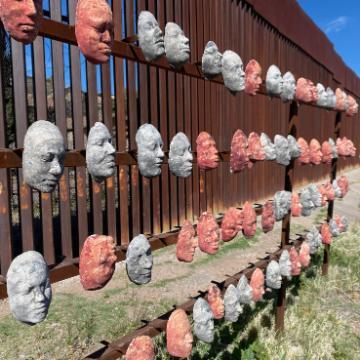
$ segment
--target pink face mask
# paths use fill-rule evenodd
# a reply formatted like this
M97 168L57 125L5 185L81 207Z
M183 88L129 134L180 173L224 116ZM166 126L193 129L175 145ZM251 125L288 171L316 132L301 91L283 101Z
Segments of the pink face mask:
M238 233L238 232L242 230L243 216L243 215L242 211L233 207L230 207L226 212L223 218L221 225L221 236L222 240L226 242L232 240Z
M342 232L346 231L346 227L343 223L339 215L335 215L334 219L336 223L336 225L337 225L340 232Z
M340 188L342 195L343 198L348 192L349 190L349 185L348 180L345 176L341 176L341 177L337 179L337 183L339 188Z
M243 132L239 129L234 133L231 144L230 165L230 172L235 173L241 171L247 167L249 163L248 150L248 143L247 138Z
M273 202L269 201L267 201L264 205L262 211L261 221L263 232L266 233L272 230L274 226L275 222L275 218L274 207Z
M291 274L292 276L296 276L300 275L301 271L301 265L299 255L295 247L291 247L289 254L290 252L291 270Z
M309 243L303 242L300 248L299 257L300 262L303 267L308 267L310 263L311 258L310 255L310 248L308 244Z
M295 95L297 100L306 103L316 102L318 98L316 86L313 83L313 82L307 79L303 78L299 78L297 81L296 91Z
M325 244L331 244L332 240L332 238L329 226L327 223L323 223L321 229L322 243Z
M89 290L99 289L105 286L112 276L115 269L115 263L117 259L115 252L115 244L114 240L111 236L99 235L90 235L85 241L80 255L79 266L80 281L84 289Z
M212 311L215 319L220 319L224 317L224 303L222 298L221 297L221 292L219 288L214 284L210 284L212 285L209 285L208 290L207 300Z
M331 201L333 201L335 198L335 192L333 187L331 183L329 182L325 184L324 185L324 191L328 200Z
M298 157L298 162L301 164L309 164L310 162L310 151L309 146L306 140L301 137L297 140L297 142L300 148L301 153L299 159Z
M317 139L312 139L310 142L309 148L310 152L310 162L315 165L319 165L321 163L322 157L321 146Z
M113 28L114 28L111 8L105 0L78 0L76 11L75 29L75 33L79 48L86 58L93 63L98 64L105 63L109 60L113 45Z
M247 201L244 205L243 210L243 233L245 237L252 237L255 235L256 231L256 213L254 209L250 203Z
M204 170L217 168L219 159L215 141L209 133L205 132L201 132L198 136L196 141L197 147L197 161L199 168Z
M291 213L293 217L299 217L301 214L302 208L302 204L301 206L299 195L296 193L292 193L292 200L291 209Z
M187 262L191 262L193 259L197 245L197 240L195 237L195 231L192 224L189 220L185 220L178 236L176 247L176 256L179 261Z
M325 185L321 184L323 185L318 185L317 188L320 194L322 195L321 206L325 206L327 201L327 189L326 191ZM330 185L331 187L331 184Z
M155 352L153 343L152 339L148 336L140 336L133 339L128 348L125 356L125 360L154 360L155 358Z
M252 273L252 274L250 282L250 287L252 288L252 292L253 300L254 301L256 302L261 300L265 292L264 287L264 275L262 271L258 268Z
M357 114L358 112L358 104L354 98L350 95L349 94L347 98L349 107L348 108L346 111L346 115L349 116L353 116Z
M256 94L259 90L262 81L261 77L262 69L260 65L256 60L252 59L251 59L247 65L245 69L245 92L250 95L256 95Z
M219 228L214 217L211 213L204 212L200 217L198 222L197 229L198 239L198 243L200 250L208 254L214 254L218 251L219 243Z
M321 150L323 156L322 157L322 162L326 164L331 164L333 157L332 148L329 142L328 141L325 141L322 143Z
M193 337L192 332L191 325L186 313L183 309L175 309L171 314L167 323L166 333L167 349L168 353L173 356L181 358L186 358L191 355L193 341ZM135 360L143 360L140 357Z
M9 35L16 40L25 44L33 43L38 33L41 19L43 15L42 10L42 0L0 0L0 16L6 31L8 31Z
M353 142L349 139L347 139L344 135L343 140L343 142L345 147L346 155L347 156L355 157L356 153L356 147L355 147Z
M345 111L347 107L347 97L345 93L339 88L337 88L335 92L336 100L336 110L341 111Z
M344 138L337 138L336 141L336 146L337 152L339 156L348 156L347 149L347 145L345 140L344 142Z
M249 159L260 161L265 160L265 152L261 144L260 137L256 132L251 132L248 139L248 155Z

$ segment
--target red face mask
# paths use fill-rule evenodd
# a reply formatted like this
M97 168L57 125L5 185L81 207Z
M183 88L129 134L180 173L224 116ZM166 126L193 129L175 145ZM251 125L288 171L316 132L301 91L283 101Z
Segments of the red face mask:
M217 168L219 159L215 141L214 140L211 135L206 132L201 132L198 136L196 141L197 147L197 161L199 168L204 170Z

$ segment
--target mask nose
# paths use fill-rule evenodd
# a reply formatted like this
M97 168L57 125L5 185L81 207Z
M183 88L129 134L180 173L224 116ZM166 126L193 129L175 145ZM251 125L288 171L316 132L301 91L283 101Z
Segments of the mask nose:
M113 145L109 142L107 143L107 147L106 149L107 153L112 155L116 153L116 151Z
M33 19L36 17L37 13L37 11L34 0L28 0L30 1L26 1L26 6L24 7L25 9L24 14L29 17Z
M157 157L159 157L161 159L162 159L164 158L164 154L163 150L159 147L157 151L157 155L156 153Z
M39 288L35 288L34 291L34 300L37 302L43 302L45 300L45 296L44 295L40 290Z
M51 167L49 171L52 174L57 176L62 174L62 168L59 162L60 161L54 160L51 165Z
M106 30L102 35L102 41L108 45L110 46L112 42L112 38L111 33L109 30Z

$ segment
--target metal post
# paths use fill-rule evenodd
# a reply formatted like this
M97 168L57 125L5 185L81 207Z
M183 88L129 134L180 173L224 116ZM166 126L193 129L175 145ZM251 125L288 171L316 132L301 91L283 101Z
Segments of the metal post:
M284 330L284 320L286 304L286 292L287 280L283 279L281 288L278 293L277 303L276 308L275 325L275 329L278 334ZM298 114L298 109L297 104L294 100L290 106L289 120L288 127L288 133L296 138L297 132L296 126L296 122ZM291 215L289 212L284 218L282 222L281 244L281 248L289 244L290 226ZM294 160L291 160L290 164L286 167L285 176L285 185L284 190L292 192L294 172Z
M322 268L322 276L326 276L328 273L328 269L330 261L330 244L325 244L324 248L324 252ZM335 143L338 137L340 137L341 125L342 116L341 112L337 112L336 115L335 122L334 139ZM332 181L336 179L337 167L337 159L332 159L330 179L331 184L333 182ZM327 221L329 221L333 216L334 204L334 200L328 202Z

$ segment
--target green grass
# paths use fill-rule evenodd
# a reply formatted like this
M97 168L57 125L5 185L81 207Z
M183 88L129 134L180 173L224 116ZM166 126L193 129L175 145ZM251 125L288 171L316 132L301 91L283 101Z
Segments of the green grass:
M322 250L313 259L312 266L290 282L287 292L287 308L285 322L285 333L275 337L274 326L274 315L277 292L266 292L264 301L253 307L247 306L237 323L230 324L220 320L215 323L215 341L210 345L195 340L191 360L219 359L223 360L238 359L252 360L333 359L360 359L360 225L352 227L350 232L334 239L331 248L331 259L328 277L319 276L322 260ZM176 300L172 299L161 299L150 301L137 301L135 287L130 284L122 288L106 290L100 298L92 299L77 295L55 293L47 319L33 328L22 324L8 316L0 320L0 359L5 360L26 359L33 360L81 359L92 347L103 340L112 341L124 335L141 324L141 319L150 320L171 309ZM218 255L209 258L219 257L236 249L247 247L257 240L257 236L252 239L239 238L223 245ZM158 360L172 359L166 352L166 340L164 334L155 339ZM164 287L169 283L174 287L177 280L184 280L184 275L174 279L165 279L149 285L149 292L154 287ZM209 260L200 259L193 269L206 264Z

